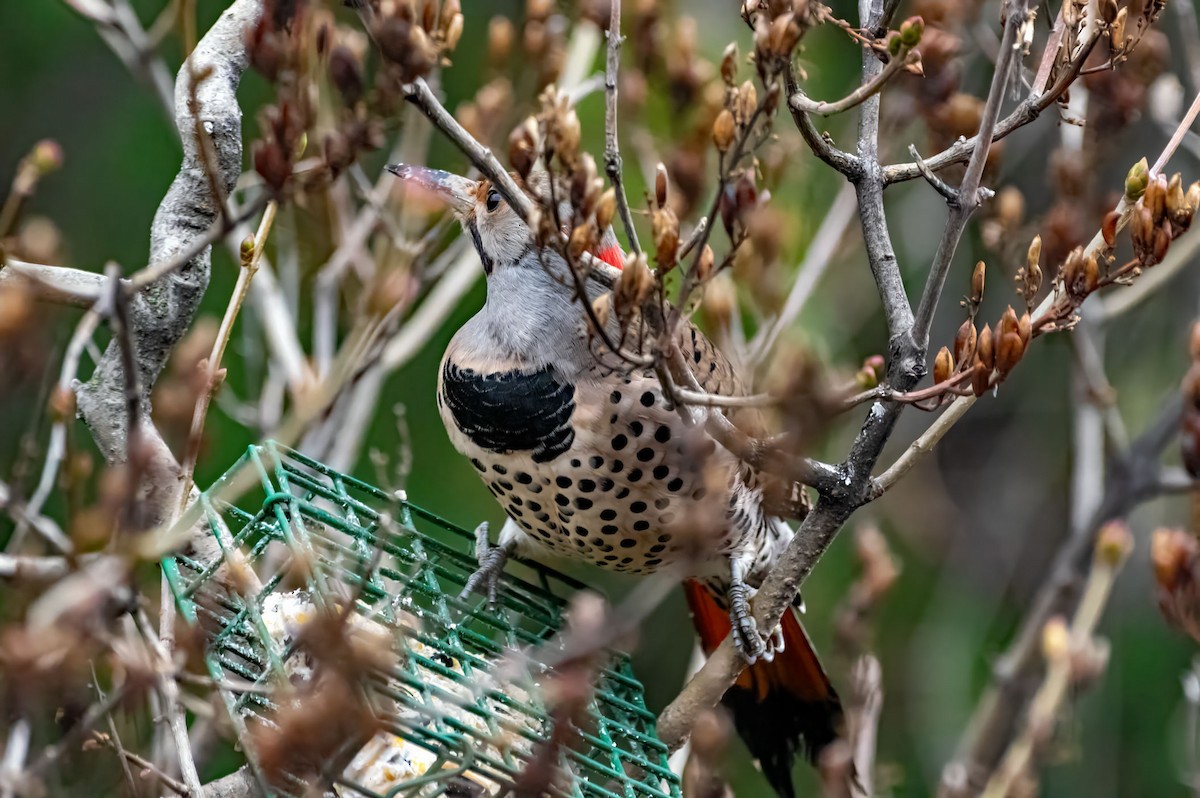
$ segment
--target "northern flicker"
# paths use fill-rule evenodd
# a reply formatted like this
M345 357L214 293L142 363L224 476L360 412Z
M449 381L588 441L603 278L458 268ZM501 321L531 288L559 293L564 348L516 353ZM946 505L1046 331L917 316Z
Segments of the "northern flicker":
M483 588L494 601L497 579L510 553L553 554L585 560L606 569L633 574L679 574L706 654L729 634L750 665L724 699L744 740L778 794L792 796L791 765L798 750L813 756L836 737L842 714L838 699L793 609L785 614L780 628L762 633L750 613L749 600L794 533L764 509L759 475L695 425L687 425L667 398L652 367L630 365L596 341L565 260L553 250L537 246L530 230L491 184L421 167L394 165L387 169L444 197L473 241L487 275L485 306L455 334L440 365L437 404L452 443L471 463L508 514L496 546L489 545L486 524L477 531L478 570L466 591ZM685 324L677 342L700 385L708 392L729 395L746 393L731 364L694 325ZM624 259L610 228L594 254L620 269ZM532 194L545 193L546 173L536 173L523 187ZM595 302L607 289L588 279L588 302ZM610 340L621 337L616 314L609 314ZM737 421L755 424L753 409Z

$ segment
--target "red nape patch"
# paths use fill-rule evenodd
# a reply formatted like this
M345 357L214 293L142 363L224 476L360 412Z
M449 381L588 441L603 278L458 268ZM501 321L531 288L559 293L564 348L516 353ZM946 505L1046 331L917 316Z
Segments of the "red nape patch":
M619 270L623 269L624 256L619 246L611 246L596 253L596 256L610 265Z

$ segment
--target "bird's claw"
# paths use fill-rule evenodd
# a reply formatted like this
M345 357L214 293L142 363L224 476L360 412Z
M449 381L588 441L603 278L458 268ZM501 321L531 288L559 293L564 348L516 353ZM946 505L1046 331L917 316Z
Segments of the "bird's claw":
M475 530L475 556L479 567L471 574L459 596L460 599L466 599L477 591L486 593L490 609L495 607L500 579L509 554L505 547L491 545L488 538L488 523L483 521Z
M730 591L731 596L730 617L734 646L750 666L760 659L771 663L776 653L783 648L782 629L779 625L767 635L760 633L757 622L750 611L749 590L744 584Z

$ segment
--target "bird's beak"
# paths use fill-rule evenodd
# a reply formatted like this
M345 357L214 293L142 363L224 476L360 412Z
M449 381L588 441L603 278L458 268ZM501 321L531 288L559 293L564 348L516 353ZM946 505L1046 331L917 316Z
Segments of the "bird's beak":
M401 164L386 165L386 169L401 179L415 184L443 198L458 215L462 216L472 209L476 200L479 183L445 171L420 166Z

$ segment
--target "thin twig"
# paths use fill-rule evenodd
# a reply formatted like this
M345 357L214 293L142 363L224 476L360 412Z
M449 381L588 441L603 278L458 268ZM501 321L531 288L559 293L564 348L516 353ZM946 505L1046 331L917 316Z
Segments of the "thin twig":
M841 113L859 105L881 90L891 78L903 71L905 67L912 63L916 63L916 59L911 53L903 57L895 56L890 59L882 70L865 83L858 86L846 96L836 101L814 101L801 90L793 91L788 98L789 107L794 111L825 116Z
M605 80L606 109L605 124L605 171L615 191L618 212L625 230L631 254L640 254L641 250L623 182L621 157L618 140L618 107L619 53L623 38L620 34L621 12L621 0L611 0L610 19L607 33L607 42Z
M847 228L853 218L856 207L855 193L850 183L843 183L827 213L813 236L804 258L797 269L792 287L777 318L757 334L748 346L748 359L751 365L761 363L773 348L781 333L794 322L815 290L818 283L832 261Z
M201 391L194 408L186 453L181 466L181 502L189 501L193 482L193 475L199 453L205 420L209 405L220 384L218 375L225 350L229 342L235 320L247 296L276 214L277 203L273 201L268 203L253 242L251 252L242 256L239 274L205 367L206 372L205 389Z
M948 201L949 211L945 227L936 252L915 317L913 337L923 350L927 345L932 322L959 242L969 220L984 198L981 192L981 178L991 146L1000 110L1013 70L1019 63L1019 50L1018 31L1025 24L1029 11L1028 0L1007 3L1007 17L997 62L968 165L960 185ZM923 171L927 164L920 162Z
M1092 566L1084 592L1070 628L1065 650L1051 652L1049 665L1042 683L1031 701L1028 717L1020 734L1009 747L1000 765L983 792L983 798L1006 798L1015 783L1029 768L1040 741L1044 740L1071 685L1074 656L1087 646L1093 645L1092 638L1111 593L1126 553L1096 551L1092 561Z
M175 667L170 654L163 646L143 609L139 607L133 615L136 627L159 661L155 673L167 720L173 735L182 778L191 794L197 796L204 795L192 752L185 717L179 699L179 689L174 677Z
M1075 58L1057 74L1054 84L1049 88L1026 99L1006 117L995 125L992 141L999 141L1016 130L1032 122L1047 108L1057 101L1074 81L1088 56L1100 38L1099 33L1091 33L1083 42ZM961 139L942 152L924 160L929 169L936 172L950 165L967 161L975 150L977 143L976 136L969 139ZM883 178L887 185L922 177L922 169L915 162L883 166Z

